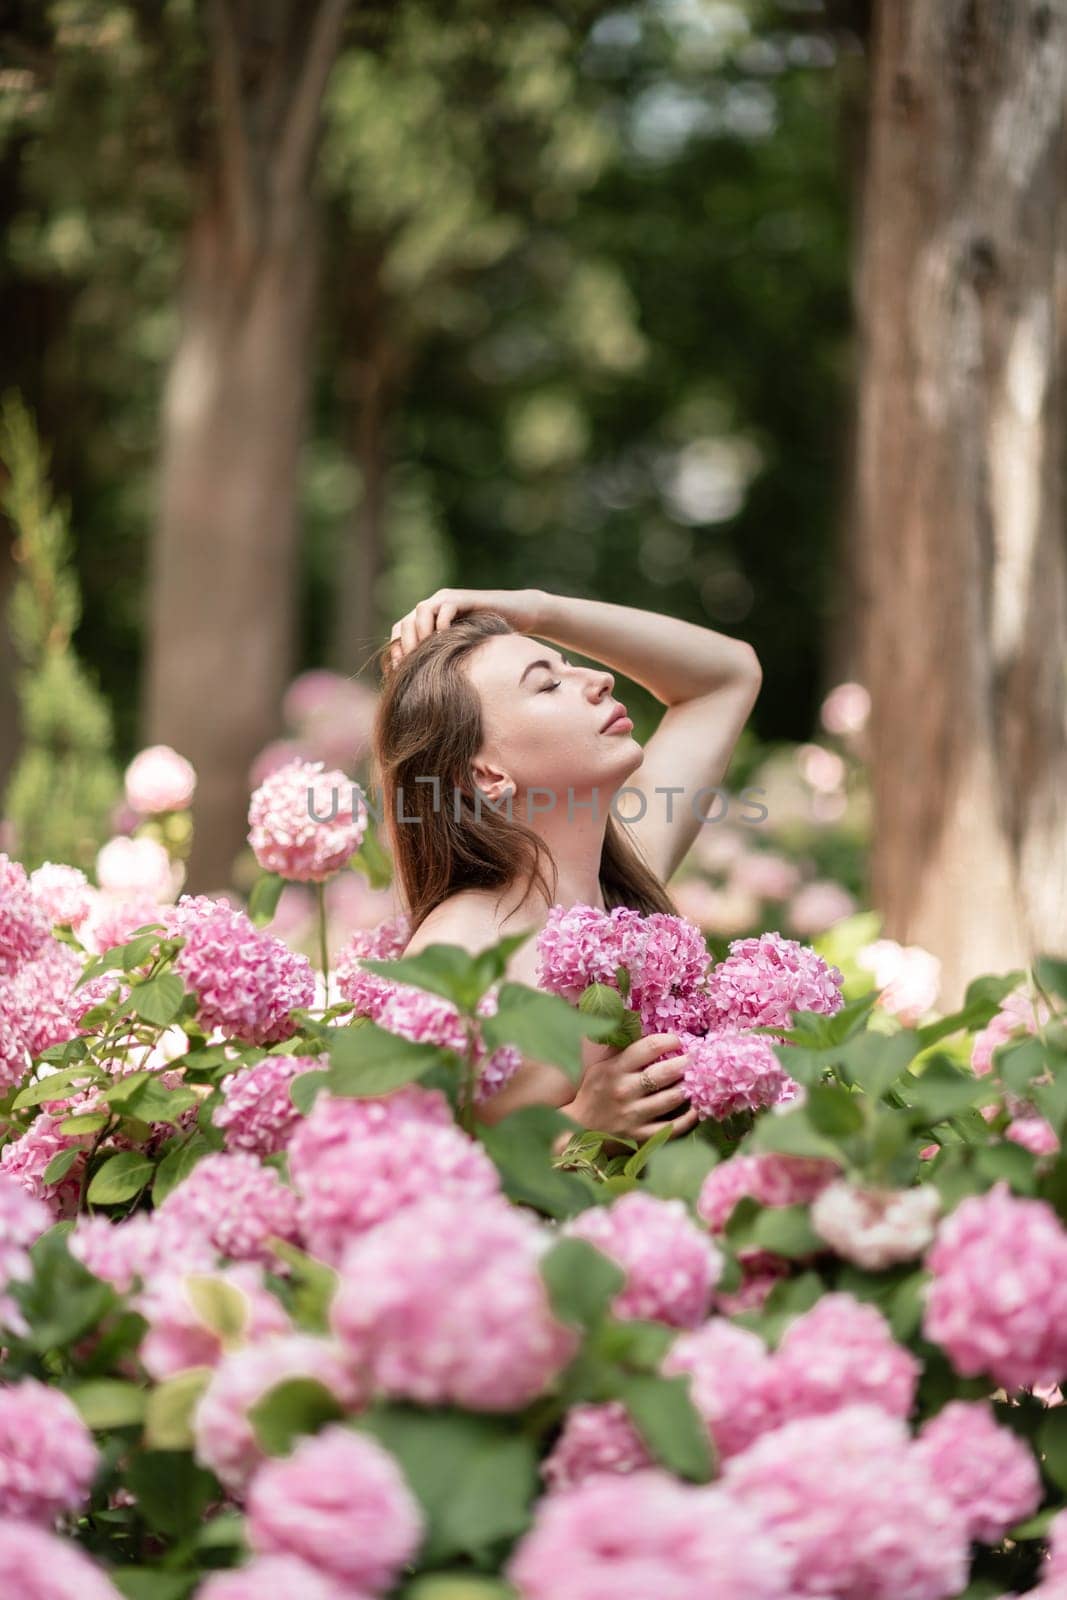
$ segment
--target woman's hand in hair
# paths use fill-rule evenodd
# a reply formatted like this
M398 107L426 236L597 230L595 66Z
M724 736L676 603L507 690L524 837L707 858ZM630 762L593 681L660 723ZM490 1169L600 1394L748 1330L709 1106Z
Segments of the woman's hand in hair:
M688 1056L682 1051L680 1038L676 1034L663 1033L646 1036L621 1050L611 1051L587 1065L573 1100L560 1108L581 1126L620 1137L647 1140L662 1126L662 1121L688 1100L683 1078ZM672 1137L686 1133L696 1124L696 1112L691 1108L673 1120Z
M421 602L392 625L392 665L434 632L448 627L457 615L474 610L489 610L497 612L518 632L536 632L545 608L546 594L539 589L503 590L485 590L442 588Z

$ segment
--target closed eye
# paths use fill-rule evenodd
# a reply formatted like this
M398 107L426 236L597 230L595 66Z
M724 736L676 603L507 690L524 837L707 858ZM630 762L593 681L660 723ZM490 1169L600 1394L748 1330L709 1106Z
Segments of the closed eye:
M557 679L550 683L545 684L538 692L545 692L557 689L561 686L561 680Z

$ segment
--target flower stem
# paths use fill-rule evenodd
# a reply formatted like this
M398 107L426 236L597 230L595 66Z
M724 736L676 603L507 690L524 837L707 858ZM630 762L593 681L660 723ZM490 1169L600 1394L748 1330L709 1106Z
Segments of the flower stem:
M318 882L316 888L318 907L318 925L320 949L320 960L323 976L323 999L324 1009L329 1003L329 957L327 935L327 919L324 882Z

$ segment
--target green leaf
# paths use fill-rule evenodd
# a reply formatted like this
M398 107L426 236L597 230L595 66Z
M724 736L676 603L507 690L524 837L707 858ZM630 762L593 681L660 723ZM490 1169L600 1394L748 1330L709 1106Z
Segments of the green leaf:
M74 1163L83 1152L81 1146L73 1146L57 1153L48 1163L42 1175L42 1181L47 1184L58 1184L70 1170Z
M91 1113L80 1113L64 1118L58 1125L57 1131L63 1134L77 1137L82 1135L95 1133L107 1125L110 1118L107 1112L95 1112Z
M679 1198L691 1205L695 1204L707 1175L717 1163L717 1154L709 1144L698 1138L685 1138L668 1142L651 1154L645 1183L649 1191L663 1198Z
M376 829L368 827L362 841L361 848L349 858L348 866L363 873L372 889L382 889L390 886L393 876L391 858L380 842Z
M133 1012L147 1022L158 1027L167 1027L174 1021L180 1012L185 995L185 989L179 976L174 973L161 973L154 978L134 986L124 1008Z
M446 1057L435 1045L411 1041L393 1034L369 1021L334 1031L329 1046L331 1066L326 1085L334 1095L350 1097L365 1097L382 1095L422 1077Z
M625 1274L619 1266L585 1240L573 1237L561 1238L541 1259L540 1267L555 1313L561 1320L584 1327L593 1327L605 1316L612 1301L625 1284Z
M1038 1428L1037 1446L1044 1459L1044 1469L1050 1479L1061 1489L1067 1489L1067 1407L1054 1407L1049 1409Z
M835 1140L847 1139L862 1130L864 1125L863 1111L859 1097L838 1085L828 1084L816 1084L807 1091L806 1108L811 1125L818 1133Z
M185 1293L195 1312L205 1326L217 1335L224 1344L240 1340L245 1333L248 1317L248 1303L245 1296L235 1286L209 1274L187 1274L184 1279Z
M1013 1190L1022 1195L1033 1195L1036 1187L1035 1159L1029 1151L1012 1141L981 1145L974 1147L974 1166L989 1181L1007 1180Z
M668 1121L647 1140L627 1159L623 1168L623 1175L629 1178L639 1177L652 1155L669 1141L674 1130L672 1122Z
M828 1247L811 1226L808 1206L802 1205L780 1207L765 1207L752 1224L752 1242L760 1248L788 1258L797 1258L820 1253Z
M594 1194L590 1184L579 1175L554 1167L552 1145L561 1133L573 1129L574 1125L566 1116L550 1106L537 1105L521 1108L492 1125L477 1124L478 1136L500 1172L505 1192L515 1203L532 1207L546 1215L560 1219L571 1216L588 1207Z
M612 1025L603 1019L583 1014L560 998L516 983L504 983L499 991L497 1012L481 1019L481 1031L491 1050L508 1043L516 1045L527 1057L559 1066L576 1082L580 1079L582 1068L581 1042L585 1036L603 1041L610 1033Z
M774 1152L799 1156L822 1157L841 1162L841 1153L837 1145L814 1128L805 1106L801 1104L781 1113L776 1111L760 1117L744 1142L744 1152Z
M919 1050L919 1036L914 1030L906 1029L889 1035L869 1030L850 1040L837 1058L841 1069L848 1081L860 1088L873 1099L879 1099L903 1074Z
M87 1197L92 1204L115 1204L131 1199L141 1191L151 1179L154 1171L154 1162L139 1151L122 1151L107 1159L94 1175L89 1185Z
M104 1075L90 1064L77 1064L71 1067L50 1074L26 1085L16 1096L11 1106L15 1110L36 1106L53 1100L67 1099L73 1090L91 1086L105 1080Z
M908 1074L901 1082L900 1093L925 1126L935 1124L982 1101L994 1098L996 1090L989 1080L978 1079L971 1071L963 1072L942 1055L929 1058L921 1075Z
M515 1592L508 1584L501 1580L459 1572L425 1575L417 1578L400 1592L400 1600L515 1600Z
M206 1507L217 1497L217 1486L212 1474L199 1467L191 1456L179 1450L144 1450L133 1457L128 1470L128 1483L147 1522L161 1533L179 1538L199 1530Z
M145 1424L145 1441L153 1451L186 1451L192 1449L194 1442L192 1422L197 1404L212 1375L213 1368L202 1366L188 1369L165 1381L150 1393L146 1407Z
M360 1428L372 1434L395 1456L423 1509L429 1526L419 1562L430 1567L463 1556L481 1559L497 1542L513 1540L528 1527L531 1503L539 1489L535 1441L515 1428L513 1418L498 1419L448 1411L433 1412L385 1406L358 1419Z
M1034 977L1039 985L1047 992L1067 1001L1067 960L1049 955L1040 955L1033 964Z
M263 927L273 919L286 882L282 875L268 872L261 875L254 884L248 899L247 913L251 921L258 927Z
M714 1456L707 1429L689 1397L689 1379L687 1375L665 1377L648 1374L620 1374L612 1382L613 1395L622 1401L645 1445L657 1460L680 1477L699 1483L709 1482L714 1470Z
M413 955L390 960L361 959L361 965L367 970L397 982L410 984L438 995L454 1003L462 1012L472 1012L488 983L479 988L479 976L475 958L459 946L448 944L432 944Z
M288 1264L290 1283L292 1287L292 1310L294 1319L301 1328L324 1333L329 1332L329 1309L336 1291L339 1279L336 1271L287 1241L277 1239L273 1241L273 1252Z
M305 1116L309 1114L320 1091L330 1084L330 1073L319 1068L302 1073L290 1080L289 1093L293 1105Z
M641 1016L627 1008L620 993L609 985L595 983L587 986L578 999L578 1010L583 1015L597 1018L611 1024L611 1032L604 1035L602 1041L617 1049L622 1049L642 1036Z
M210 1153L211 1147L203 1136L198 1133L168 1150L156 1168L152 1187L153 1203L159 1206L206 1154Z
M113 1289L90 1274L69 1252L66 1241L67 1226L59 1225L41 1236L29 1250L35 1273L29 1282L13 1282L7 1290L18 1302L29 1328L28 1341L32 1349L40 1353L66 1348L97 1325L118 1302Z
M87 1426L95 1430L102 1430L140 1423L144 1417L147 1395L145 1389L131 1382L110 1378L100 1378L78 1383L68 1391L69 1398L74 1402Z
M299 1437L319 1431L325 1424L343 1419L344 1408L329 1388L314 1379L294 1376L277 1384L248 1409L248 1416L260 1445L267 1454L286 1455Z
M117 1567L108 1574L112 1583L124 1600L187 1600L198 1580L197 1573L164 1573L157 1565L150 1567Z

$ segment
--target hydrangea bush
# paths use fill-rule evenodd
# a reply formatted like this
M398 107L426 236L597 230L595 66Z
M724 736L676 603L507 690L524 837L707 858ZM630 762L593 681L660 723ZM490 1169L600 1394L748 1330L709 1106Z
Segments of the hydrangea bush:
M38 1600L386 1600L647 1600L991 1600L1067 1596L1067 1159L1067 965L1054 960L973 983L959 1012L912 1026L858 992L815 950L773 932L735 941L718 961L684 918L556 907L539 938L539 987L507 982L506 966L523 933L476 957L442 945L405 958L402 921L353 937L336 966L340 999L326 1004L307 962L266 931L282 871L316 884L361 864L362 831L343 818L324 843L294 830L301 771L274 782L253 809L256 849L270 873L247 910L206 896L106 908L122 940L100 949L97 890L50 865L33 878L0 856L0 1345L0 1590ZM640 1149L533 1106L490 1123L478 1114L527 1055L580 1075L583 1038L619 1045L654 1030L683 1038L698 1127L679 1140L668 1123Z

